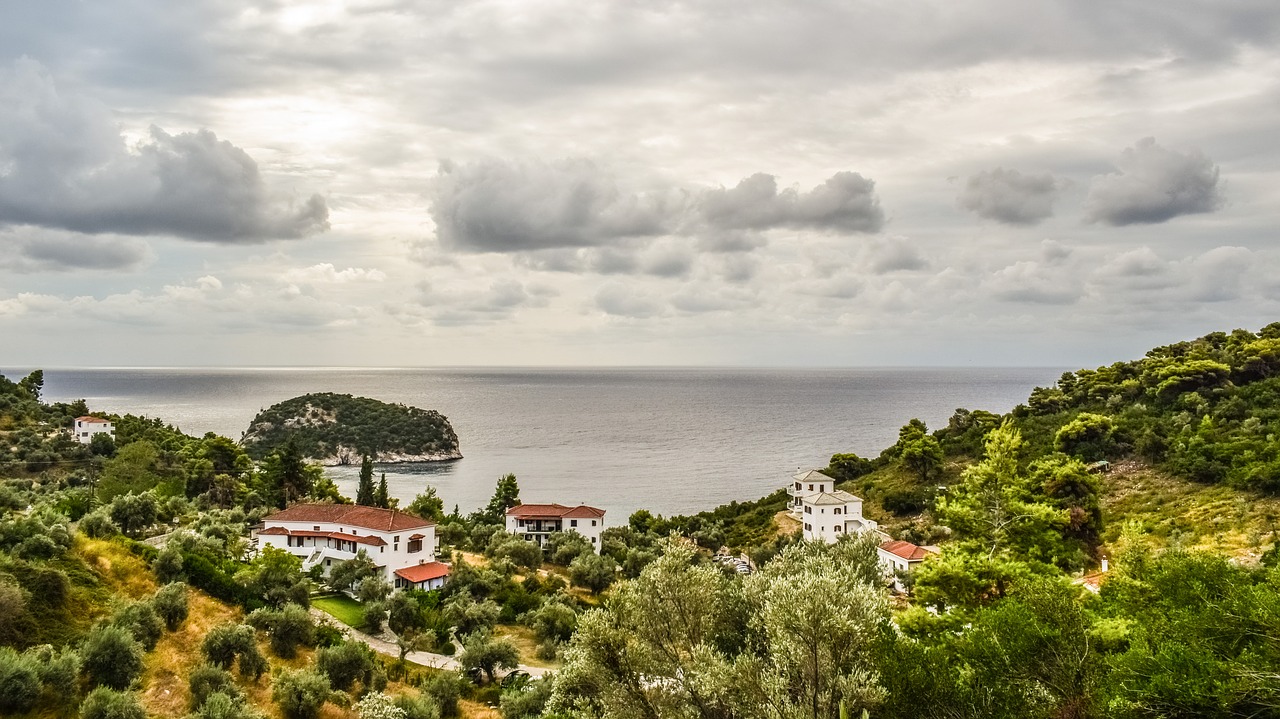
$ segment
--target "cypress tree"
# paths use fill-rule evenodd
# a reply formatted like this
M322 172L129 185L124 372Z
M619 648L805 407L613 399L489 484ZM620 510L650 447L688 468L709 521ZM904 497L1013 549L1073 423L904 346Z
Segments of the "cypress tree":
M375 491L373 481L373 467L371 459L368 455L364 455L359 476L359 483L356 498L356 504L366 506L380 506L376 503L375 496Z
M382 508L390 508L387 482L385 473L383 473L375 497L373 505Z

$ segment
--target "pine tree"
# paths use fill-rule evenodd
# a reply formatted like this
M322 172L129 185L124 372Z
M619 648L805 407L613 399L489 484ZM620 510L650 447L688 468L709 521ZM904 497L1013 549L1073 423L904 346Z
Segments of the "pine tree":
M390 508L387 482L385 473L383 473L378 488L374 497L373 506L388 509Z
M364 455L359 476L359 483L356 498L356 504L366 506L381 506L376 504L374 484L373 483L373 467L371 459L368 455Z

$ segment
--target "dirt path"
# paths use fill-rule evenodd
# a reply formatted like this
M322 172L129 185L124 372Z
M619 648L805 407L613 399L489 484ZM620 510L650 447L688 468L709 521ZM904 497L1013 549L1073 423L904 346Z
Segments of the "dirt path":
M317 619L328 620L348 637L362 642L379 653L393 657L399 658L399 647L394 643L365 633L344 624L322 610L312 607L309 612ZM420 651L411 651L406 656L407 661L426 667L447 670L458 670L461 666L455 658L440 654ZM531 677L540 678L551 670L544 668L521 664L518 669L528 673Z

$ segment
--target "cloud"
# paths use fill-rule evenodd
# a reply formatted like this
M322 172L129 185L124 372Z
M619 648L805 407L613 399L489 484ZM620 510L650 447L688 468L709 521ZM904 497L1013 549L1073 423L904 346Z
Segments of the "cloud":
M61 90L39 64L24 59L0 73L0 102L7 110L0 115L0 224L41 226L90 234L169 235L192 240L222 243L249 243L302 237L328 229L328 208L319 194L299 201L270 190L259 173L257 164L246 152L206 130L172 134L152 125L146 138L130 148L106 105Z
M1120 172L1097 176L1092 181L1085 207L1087 220L1116 226L1161 223L1181 215L1213 212L1222 206L1223 200L1219 188L1219 169L1211 160L1198 150L1181 153L1163 148L1149 137L1141 140L1133 147L1125 150L1118 164Z
M1019 261L995 272L985 284L985 288L998 299L1009 302L1051 305L1073 304L1081 295L1081 289L1068 273L1059 269L1050 269L1040 263L1032 261Z
M570 160L552 164L534 161L513 163L491 160L462 165L443 162L435 182L431 212L441 244L455 249L483 252L513 252L570 247L586 247L607 244L621 238L652 236L666 233L670 214L665 196L622 194L613 179L587 160Z
M515 279L492 280L487 286L441 286L428 282L419 282L414 302L389 307L388 311L406 321L415 322L428 321L436 325L455 326L485 324L507 319L521 309L545 307L556 292L548 288L526 284Z
M360 281L381 282L387 277L381 270L350 267L338 271L332 263L320 263L306 268L294 268L286 271L280 275L281 280L289 283L302 284L343 284Z
M884 215L875 192L875 182L859 174L845 171L837 173L807 193L791 187L778 192L776 177L760 172L744 179L732 189L721 188L704 192L699 202L700 213L711 227L732 230L764 230L780 228L810 229L846 233L875 233L883 227Z
M902 238L889 238L869 245L867 252L871 271L877 274L884 274L897 271L911 271L924 269L928 267L928 262L915 247Z
M0 247L7 248L0 260L0 266L20 272L49 272L81 270L127 271L137 269L154 256L146 241L129 237L75 234L47 231L37 228L26 227L13 230L0 229Z
M609 315L642 319L662 313L662 305L658 301L647 295L640 293L635 289L616 282L611 282L601 287L595 295L595 304L597 308Z
M580 159L557 162L489 160L467 164L442 163L433 189L431 211L441 246L462 251L520 253L559 249L605 247L638 248L661 236L693 236L696 249L709 252L746 252L765 244L758 233L780 229L802 229L838 233L872 233L880 230L885 219L872 181L854 172L839 172L806 193L790 187L779 192L775 177L758 172L731 188L698 189L668 188L653 192L622 192L616 179L592 162ZM627 271L605 258L599 258L604 271ZM560 267L574 266L560 257Z
M992 170L983 171L969 177L958 198L959 206L974 213L980 217L1011 225L1034 225L1053 215L1053 204L1060 190L1060 184L1050 173L1025 175L1015 170L998 167Z

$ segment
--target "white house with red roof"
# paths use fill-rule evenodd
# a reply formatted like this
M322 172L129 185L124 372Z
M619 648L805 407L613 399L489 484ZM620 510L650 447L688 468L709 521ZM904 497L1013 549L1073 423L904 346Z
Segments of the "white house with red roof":
M889 540L880 544L878 550L879 558L887 573L898 571L906 572L910 571L930 557L940 553L938 547L928 546L919 546L903 540Z
M521 504L507 510L505 519L507 531L535 543L540 547L544 546L549 535L555 532L575 531L589 540L598 554L601 546L600 536L604 528L604 510L584 505L572 507L553 503L549 504Z
M304 571L320 565L325 576L335 563L350 560L362 549L384 573L384 578L396 588L434 589L443 586L449 574L449 565L436 560L435 523L395 510L356 505L332 504L297 504L265 517L254 535L259 546L273 546L288 551L302 559Z
M95 435L104 433L114 438L114 430L113 423L105 419L93 416L82 416L75 419L73 432L76 439L82 444L90 444Z

